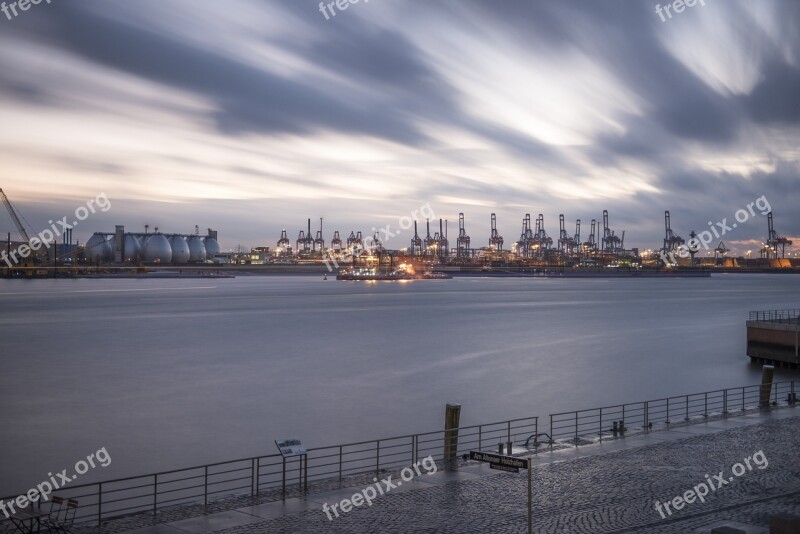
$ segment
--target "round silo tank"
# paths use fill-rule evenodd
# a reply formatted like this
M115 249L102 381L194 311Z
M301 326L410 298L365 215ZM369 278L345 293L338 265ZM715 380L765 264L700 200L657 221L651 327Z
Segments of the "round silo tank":
M105 236L99 233L95 233L87 242L85 246L85 254L88 259L93 262L105 262L111 260L112 253L112 249Z
M204 262L206 259L206 249L202 239L198 236L190 236L187 241L190 255L189 262Z
M139 240L134 234L126 234L124 240L124 257L122 261L135 263L141 260L141 245Z
M183 236L175 235L170 238L170 242L172 250L172 263L177 264L184 264L189 262L190 258L190 251L189 246L186 240Z
M152 234L147 239L143 251L143 257L145 262L158 263L170 263L172 259L172 250L168 240L163 234Z
M221 250L217 240L212 237L207 237L203 239L206 251L206 257L209 259L213 259L214 255L218 254Z

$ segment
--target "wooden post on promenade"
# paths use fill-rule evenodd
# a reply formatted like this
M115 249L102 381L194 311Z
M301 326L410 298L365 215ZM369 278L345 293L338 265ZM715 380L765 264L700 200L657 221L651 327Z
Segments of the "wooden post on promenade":
M458 444L458 430L460 419L460 414L461 404L446 404L444 443L444 459L447 468L450 468L455 461L457 456Z

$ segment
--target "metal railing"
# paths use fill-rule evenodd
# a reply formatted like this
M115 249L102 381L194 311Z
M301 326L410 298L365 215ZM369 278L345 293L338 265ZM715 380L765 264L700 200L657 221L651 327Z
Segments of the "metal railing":
M430 455L437 461L443 460L445 430L330 446L309 448L303 466L300 457L284 459L279 453L94 483L59 488L54 494L79 501L76 522L94 521L99 525L103 520L142 512L157 513L169 507L184 505L204 506L229 498L251 496L273 491L277 495L307 490L309 481L320 484L335 484L347 477L362 475L370 477L411 465ZM749 386L551 415L547 443L579 445L584 439L592 441L613 435L613 422L624 421L622 435L627 430L650 429L657 425L667 425L700 417L746 410L759 405L760 385ZM537 437L547 434L539 426L537 416L458 428L457 456L464 456L471 450L498 450L498 443L512 442L535 449L541 444ZM775 382L770 392L771 402L776 403L796 392L793 382ZM8 501L17 496L2 499Z
M800 309L790 309L786 310L750 311L749 313L749 320L753 321L774 322L789 321L800 318Z
M367 474L377 476L381 473L409 466L430 455L436 460L443 460L445 431L438 431L353 443L308 449L304 467L299 457L285 459L279 454L268 455L94 483L59 488L53 494L80 501L75 522L95 521L99 526L103 520L143 512L157 513L165 508L182 505L204 506L227 498L253 496L270 491L282 493L307 489L309 482L338 482L349 476ZM527 437L538 433L538 416L459 428L457 455L465 455L471 450L497 449L497 443L511 441L523 442ZM2 499L8 501L17 496Z
M550 436L553 441L578 445L624 434L630 431L642 431L717 415L725 415L758 407L760 403L761 385L747 386L625 404L560 413L550 415ZM779 404L795 393L795 381L773 382L770 391L770 403Z

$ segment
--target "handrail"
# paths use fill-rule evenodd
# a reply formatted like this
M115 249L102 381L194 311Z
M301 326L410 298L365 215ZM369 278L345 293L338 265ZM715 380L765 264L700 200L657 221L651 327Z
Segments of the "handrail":
M220 462L59 488L58 495L66 497L79 496L81 502L77 519L83 521L94 519L98 525L105 519L141 512L155 513L160 509L181 504L206 505L213 500L245 495L257 496L265 491L296 491L307 489L307 480L325 484L349 476L377 474L404 465L410 465L429 455L438 460L443 459L445 430L434 431L334 445L308 448L306 460L301 464L297 458L285 459L278 453ZM591 436L601 438L610 433L612 417L623 421L624 431L639 425L647 431L654 424L671 424L673 418L707 417L710 413L735 411L760 398L761 384L663 398L654 400L551 414L549 432L539 426L538 416L460 427L457 455L461 456L470 450L494 449L498 442L530 443L530 436L548 435L550 446L570 444L579 445L582 437ZM779 403L779 394L788 393L792 399L796 387L793 381L773 383L771 402ZM544 444L534 439L534 448Z
M766 322L788 320L796 319L800 318L800 309L789 309L785 310L750 311L749 315L749 321L761 321Z

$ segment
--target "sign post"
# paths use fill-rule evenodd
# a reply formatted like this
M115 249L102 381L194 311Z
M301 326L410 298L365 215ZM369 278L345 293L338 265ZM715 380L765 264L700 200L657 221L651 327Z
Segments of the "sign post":
M281 453L283 462L282 483L282 492L284 499L286 490L286 462L287 458L295 457L299 457L299 483L305 481L303 490L307 491L307 472L308 468L307 451L299 438L286 438L284 439L275 440L276 445Z
M532 525L532 459L528 458L524 459L515 457L477 451L470 451L470 459L488 463L490 468L507 472L518 473L520 468L527 469L528 479L528 508L527 512L528 534L533 534Z

